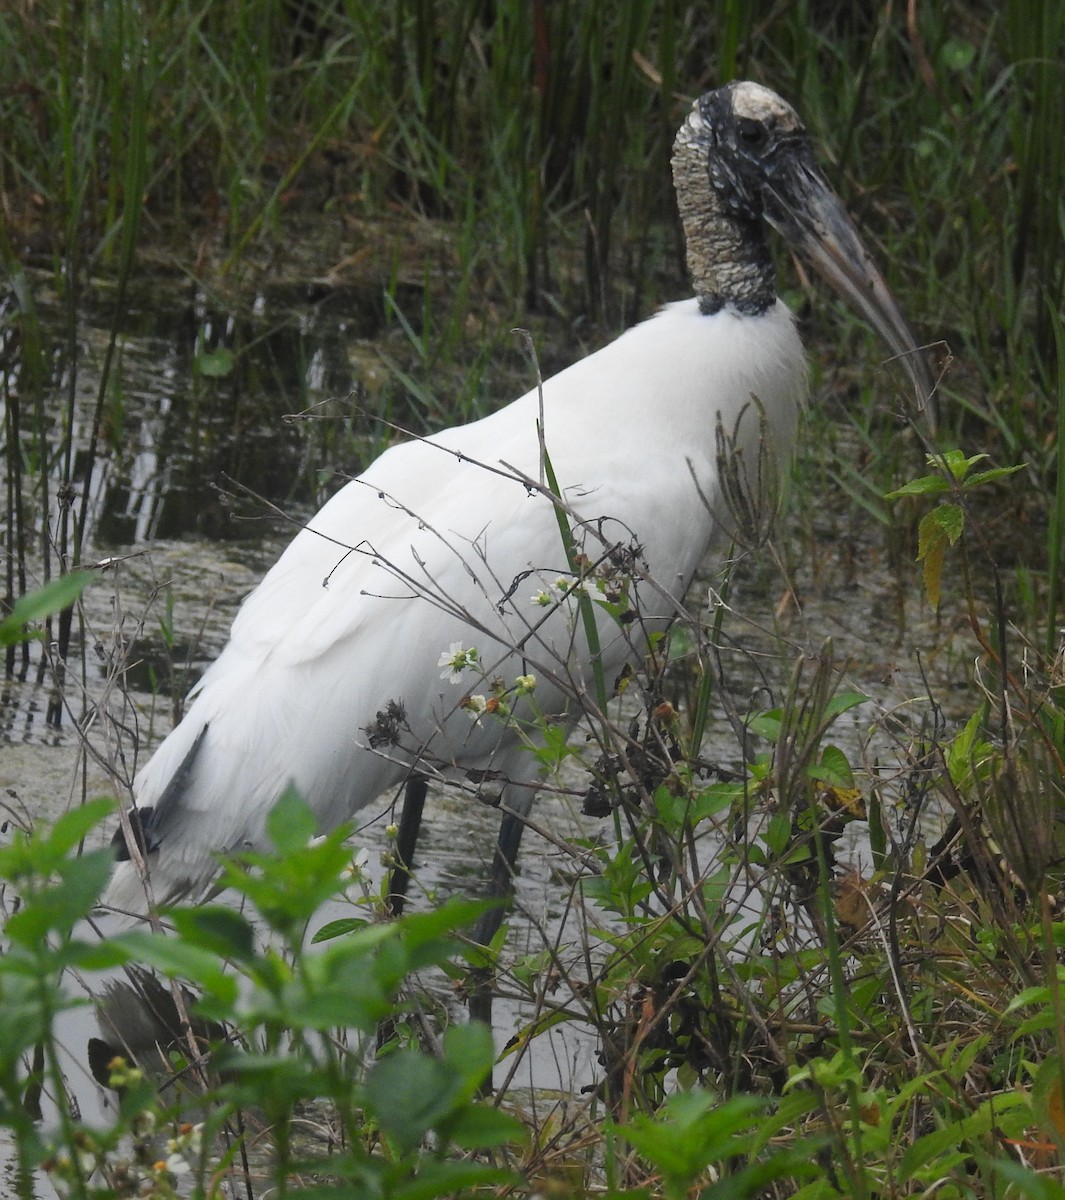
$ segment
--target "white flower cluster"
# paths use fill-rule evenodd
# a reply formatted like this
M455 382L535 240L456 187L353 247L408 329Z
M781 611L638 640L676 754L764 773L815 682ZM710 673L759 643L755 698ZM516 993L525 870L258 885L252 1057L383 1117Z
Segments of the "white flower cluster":
M180 1125L176 1136L167 1140L165 1148L167 1157L153 1164L153 1171L157 1174L178 1177L191 1173L193 1168L190 1159L198 1158L201 1152L203 1124L187 1124Z
M593 589L601 593L604 588L604 581L596 578L580 577L573 575L559 575L547 586L533 593L530 599L533 604L539 607L551 607L570 597L592 594Z
M465 710L474 724L480 725L482 717L486 715L509 719L512 714L510 700L515 697L529 695L535 690L537 683L536 677L531 674L524 674L516 677L513 685L509 687L501 676L490 680L491 694L469 693L459 703L459 707ZM484 671L477 647L465 647L461 641L455 641L441 653L437 665L444 668L440 677L455 685L463 683L463 673L468 670L474 670L484 677Z
M60 1196L85 1194L84 1182L92 1178L97 1171L104 1171L109 1180L120 1181L121 1194L160 1198L177 1197L177 1180L192 1173L202 1153L203 1124L184 1123L176 1128L175 1135L167 1139L163 1148L165 1156L149 1162L115 1158L113 1153L104 1149L87 1130L82 1132L75 1152L76 1162L65 1151L42 1164ZM149 1108L133 1117L133 1130L137 1138L150 1138L156 1127L155 1113ZM117 1058L112 1065L112 1084L117 1076L128 1082L140 1078L141 1072Z

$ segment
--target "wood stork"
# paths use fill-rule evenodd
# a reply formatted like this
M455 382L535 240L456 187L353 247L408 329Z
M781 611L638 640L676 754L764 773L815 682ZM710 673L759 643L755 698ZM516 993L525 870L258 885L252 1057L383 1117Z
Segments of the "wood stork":
M595 663L575 608L579 588L599 588L596 564L628 561L638 631L594 605L602 675L611 682L653 629L668 625L707 553L727 545L729 521L721 472L737 470L753 490L767 440L780 470L787 465L806 391L806 366L793 315L777 296L765 225L774 227L864 315L906 367L920 403L928 402L933 386L911 332L853 226L814 160L810 139L791 106L762 85L738 81L695 101L675 141L673 173L695 296L666 308L491 416L389 449L321 507L245 601L232 626L230 641L193 690L187 713L135 779L134 823L156 901L203 893L214 880L219 853L264 847L267 814L289 783L307 800L325 832L391 788L431 774L503 791L504 812L494 870L496 892L506 890L538 779L537 761L515 729L523 712L575 720L573 695L591 694ZM144 909L146 894L138 870L120 861L105 900L120 909ZM587 575L577 579L560 531L559 510L564 512ZM545 450L560 492L555 499L545 484ZM501 918L497 913L478 933L490 939ZM723 464L721 430L726 431L732 465Z

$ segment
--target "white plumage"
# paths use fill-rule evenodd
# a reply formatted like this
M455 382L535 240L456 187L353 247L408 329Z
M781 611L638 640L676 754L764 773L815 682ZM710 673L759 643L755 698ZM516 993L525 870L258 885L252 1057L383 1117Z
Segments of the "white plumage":
M640 612L658 628L669 622L705 556L728 543L720 482L720 434L737 435L732 451L756 491L762 438L781 467L788 462L806 389L804 356L790 312L775 296L759 218L784 226L795 216L781 172L797 153L801 186L828 187L807 160L805 137L791 109L766 89L742 83L701 98L678 139L675 169L697 298L674 304L489 417L390 449L325 504L243 604L226 648L197 685L185 716L135 781L153 891L159 901L204 890L214 877L218 853L264 845L266 816L286 784L294 784L328 830L418 770L459 776L489 770L512 808L527 812L536 778L536 760L501 720L460 707L467 694L488 693L491 679L536 675L535 703L544 714L563 714L574 687L591 690L591 658L571 601L545 610L532 597L569 572L554 505L544 490L538 422L577 540L593 562L617 546L636 553ZM841 246L822 211L794 236L816 240L813 261L830 276L843 259L851 275L833 280L873 317L896 353L913 347L909 331L848 225ZM640 635L596 609L607 684L640 647ZM122 909L144 908L144 888L131 862L120 862L106 900ZM442 677L440 658L454 644L477 648L483 673L466 670L458 687ZM397 745L369 745L389 702L402 704L407 721ZM755 218L745 211L762 153L768 164ZM780 141L778 159L750 141L755 125ZM928 389L922 366L912 368L918 389ZM836 248L819 262L826 239Z

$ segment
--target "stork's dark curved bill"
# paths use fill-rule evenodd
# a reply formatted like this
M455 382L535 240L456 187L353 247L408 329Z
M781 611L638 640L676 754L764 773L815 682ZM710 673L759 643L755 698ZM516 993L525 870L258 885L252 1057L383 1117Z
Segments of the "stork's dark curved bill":
M767 187L766 219L801 253L805 255L818 272L858 310L882 338L911 379L920 409L929 401L935 388L926 361L906 320L839 199L819 169L796 152L783 173Z

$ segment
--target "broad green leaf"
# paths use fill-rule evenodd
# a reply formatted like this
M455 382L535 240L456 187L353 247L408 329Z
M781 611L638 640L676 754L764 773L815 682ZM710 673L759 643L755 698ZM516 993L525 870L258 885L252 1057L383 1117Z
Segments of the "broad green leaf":
M313 812L292 788L286 790L267 817L267 831L276 850L282 855L289 851L303 849L317 834L317 825Z
M986 774L986 766L996 751L989 742L979 739L977 735L983 727L986 716L985 708L981 707L972 716L961 731L946 747L945 760L950 778L955 785L960 787Z
M825 706L823 715L826 720L833 720L844 713L867 702L869 698L866 694L855 691L845 691L837 693L831 697Z
M68 607L79 597L94 575L89 571L74 571L49 582L38 589L19 598L13 606L11 611L0 623L0 646L8 646L29 638L25 628L28 623L41 620Z
M942 533L952 545L957 543L964 531L965 520L963 509L959 505L945 503L938 506L928 515L932 522Z
M964 513L958 505L942 504L925 515L919 523L918 532L918 561L923 561L925 590L930 604L934 609L939 606L943 564L947 547L957 541L964 529Z
M792 827L790 818L783 814L777 813L772 816L767 825L763 838L767 848L773 857L779 857L787 848L792 835Z
M710 785L699 792L690 803L689 820L693 826L706 819L717 815L728 810L732 804L740 802L744 797L745 785L741 782L718 782Z
M366 918L341 918L328 922L316 931L311 940L311 944L318 944L336 939L361 930L367 927L369 922Z
M988 453L978 453L972 456L967 456L959 449L944 451L941 456L942 462L958 482L963 481L974 464L987 458ZM940 459L935 455L929 455L928 460L931 464L940 465Z
M167 914L178 932L191 944L211 951L222 957L244 961L253 958L256 946L254 929L244 916L232 908L222 905L205 904L197 907L176 907Z
M949 490L949 485L940 475L928 475L908 482L899 488L884 494L884 499L893 500L908 496L917 496L941 494Z
M181 978L209 990L229 1004L235 1003L237 996L237 980L225 971L221 962L214 952L190 945L177 938L135 930L119 934L111 940L114 947L126 952L128 960L153 967L169 977Z
M30 889L21 908L7 919L5 929L8 938L25 946L36 945L52 932L69 933L77 922L86 916L96 903L112 870L113 858L109 850L103 849L63 861L57 881L37 889Z
M474 1094L493 1064L495 1058L493 1035L487 1025L479 1021L470 1021L463 1024L452 1025L445 1034L443 1042L445 1059L466 1081L470 1094Z
M90 831L116 810L114 801L107 797L99 797L69 810L57 819L45 838L50 848L61 856L74 849Z
M977 53L977 49L973 42L956 38L948 38L944 44L941 52L943 64L951 71L965 71L972 65Z
M747 722L747 727L755 734L762 737L771 742L775 742L779 738L782 721L782 712L779 708L750 717Z
M977 487L985 483L1012 475L1026 468L1027 463L1023 463L1008 467L994 468L985 471L979 472L966 479L965 483L966 489Z
M827 745L822 750L819 763L810 770L812 776L840 788L852 788L855 784L852 770L844 752L834 745Z
M405 915L400 924L403 937L410 946L418 946L455 932L476 922L480 916L495 905L492 901L451 899L432 911Z
M504 1144L525 1141L525 1128L515 1116L484 1104L470 1104L461 1110L447 1126L447 1136L449 1141L460 1148L470 1150L488 1148Z
M462 1079L447 1065L415 1050L401 1050L376 1061L366 1085L366 1099L383 1131L405 1151L409 1151L418 1145L424 1136L447 1117L462 1089Z
M1010 1001L1005 1010L1007 1014L1011 1013L1022 1007L1035 1004L1042 1006L1049 1005L1051 1001L1051 994L1049 988L1045 985L1035 985L1021 991Z
M549 1010L542 1016L524 1025L511 1035L499 1056L500 1061L526 1050L535 1038L555 1027L572 1022L581 1022L585 1019L561 1008Z

